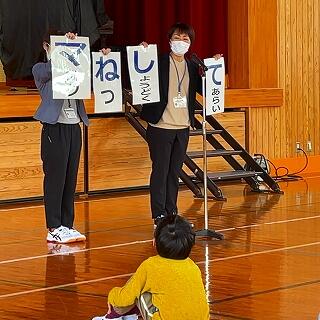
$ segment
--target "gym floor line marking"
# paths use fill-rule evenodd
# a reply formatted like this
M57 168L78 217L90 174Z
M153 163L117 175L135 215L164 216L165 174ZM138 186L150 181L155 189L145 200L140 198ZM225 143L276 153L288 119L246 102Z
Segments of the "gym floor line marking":
M141 244L150 242L154 241L151 239L149 240L144 240L129 242L117 244L109 245L98 247L89 248L85 249L73 250L67 253L73 253L71 254L78 253L92 251L105 249L121 247L130 245ZM9 260L0 261L0 265L17 262L32 260L41 258L45 258L53 256L63 255L64 254L68 252L66 252L62 253L47 254L35 256L30 257L20 258Z
M279 224L291 222L295 222L305 220L315 219L320 218L320 214L315 216L307 217L276 221L272 222L264 222L266 223L248 225L236 227L221 229L215 231L219 232L232 231L257 227L267 225ZM112 248L128 246L131 245L148 243L153 241L153 238L148 240L142 240L136 241L117 244L95 247L85 249L73 250L69 253L79 253L91 251L108 249ZM49 257L52 256L63 255L63 253L55 253L53 254L47 254L35 256L20 258L0 261L0 265L8 264L10 263L26 261Z
M226 231L230 231L239 229L243 229L257 227L265 225L281 224L284 223L301 221L306 220L315 219L320 218L320 215L316 215L314 216L304 217L300 218L296 218L284 220L274 221L270 222L266 222L259 224L253 224L236 227L222 229L217 231L221 232Z
M12 293L8 294L0 295L0 299L8 298L23 295L41 292L50 290L61 289L70 287L75 286L87 284L103 281L110 280L127 277L130 277L134 273L123 274L95 279L71 283L55 286L41 288ZM209 259L205 261L196 262L196 264L204 264L229 260L253 256L257 255L266 254L284 251L288 250L292 250L300 248L318 245L320 244L320 241L317 242L300 245L286 247L280 248L261 251L238 255L227 257L213 259Z
M14 208L0 209L0 212L12 211L16 211L28 209L39 208L44 207L44 205L45 204L41 203L40 204L28 206L29 205ZM110 198L96 199L77 199L75 202L75 204L80 204L93 202L97 202L111 200L115 199L115 197L108 197ZM122 198L135 198L139 197L144 196L143 193L142 195L138 195L122 196ZM6 204L9 205L11 204ZM41 201L40 199L39 201Z

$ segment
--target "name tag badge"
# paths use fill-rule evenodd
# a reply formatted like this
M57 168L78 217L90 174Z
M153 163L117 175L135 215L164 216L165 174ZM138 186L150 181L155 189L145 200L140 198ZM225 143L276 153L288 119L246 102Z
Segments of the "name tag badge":
M72 109L64 109L64 111L66 115L67 118L70 119L76 119L77 117L77 115L74 109L70 108Z
M178 96L173 98L173 103L175 108L187 108L187 100L186 96L181 96L179 93Z

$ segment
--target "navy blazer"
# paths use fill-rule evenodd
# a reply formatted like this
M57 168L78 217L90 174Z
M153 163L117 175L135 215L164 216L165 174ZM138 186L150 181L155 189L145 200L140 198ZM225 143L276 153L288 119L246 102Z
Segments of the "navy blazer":
M51 63L50 61L45 63L38 63L33 66L32 71L34 78L36 86L38 89L42 100L34 116L35 119L45 123L56 124L60 115L64 101L64 99L53 99ZM80 118L87 127L89 123L88 117L86 113L84 104L82 100L76 100L77 107Z
M168 103L169 76L170 58L169 54L165 54L160 57L158 62L159 72L159 81L160 101L155 103L145 104L142 106L142 110L140 116L144 120L150 123L154 124L158 123L161 118ZM192 62L186 59L189 75L188 102L188 107L190 123L193 128L194 126L194 116L196 96L196 92L202 93L201 90L202 87L201 78L199 74L198 66Z

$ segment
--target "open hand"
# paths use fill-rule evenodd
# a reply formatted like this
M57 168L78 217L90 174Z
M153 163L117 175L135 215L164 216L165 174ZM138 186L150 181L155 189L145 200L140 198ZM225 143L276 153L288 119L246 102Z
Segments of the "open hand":
M68 34L67 32L65 36L69 39L72 40L76 39L77 35L77 33L75 34L71 32L68 32Z
M111 305L108 301L108 309L107 314L110 314L112 311Z
M222 56L223 58L223 54L216 54L212 57L216 60L217 60L221 58Z
M144 41L139 44L141 45L145 48L148 47L148 43L147 43Z
M108 55L111 51L111 49L109 48L103 48L99 51L103 53L103 55Z

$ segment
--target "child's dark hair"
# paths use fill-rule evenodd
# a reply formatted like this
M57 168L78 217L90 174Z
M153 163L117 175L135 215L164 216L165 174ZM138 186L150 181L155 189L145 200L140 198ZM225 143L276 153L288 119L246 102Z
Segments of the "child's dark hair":
M155 241L156 247L158 254L162 257L171 259L182 260L188 258L190 254L192 248L195 242L195 234L190 223L179 215L170 215L170 216L163 218L159 223L155 231Z
M167 35L169 40L171 39L173 34L176 32L180 33L178 34L182 34L184 33L188 35L190 39L191 43L193 43L195 38L195 32L193 28L189 25L185 23L182 23L178 22L170 27L170 28Z

